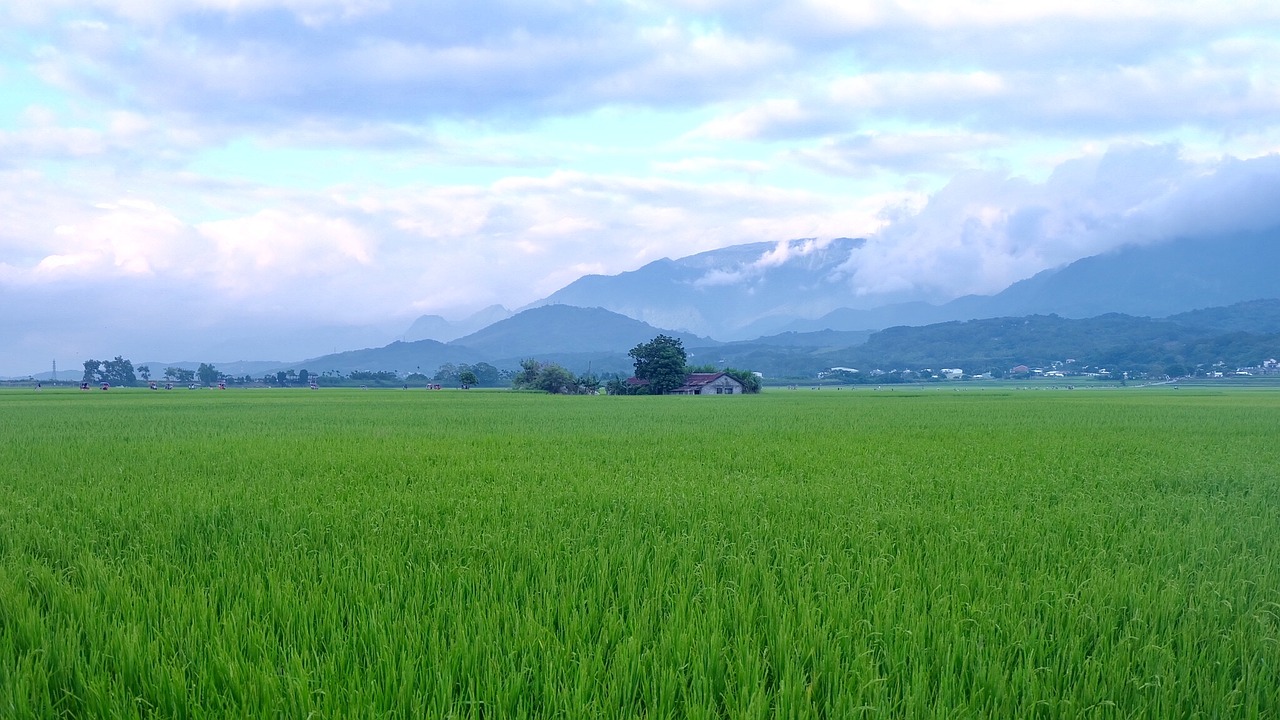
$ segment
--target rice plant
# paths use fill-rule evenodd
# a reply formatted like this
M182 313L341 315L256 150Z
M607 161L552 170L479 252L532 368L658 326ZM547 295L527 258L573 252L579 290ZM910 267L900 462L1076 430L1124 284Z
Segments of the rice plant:
M585 717L650 718L1051 717L1274 717L1280 714L1280 443L1280 395L1269 392L931 392L775 392L735 398L558 397L496 392L304 391L0 393L0 717Z

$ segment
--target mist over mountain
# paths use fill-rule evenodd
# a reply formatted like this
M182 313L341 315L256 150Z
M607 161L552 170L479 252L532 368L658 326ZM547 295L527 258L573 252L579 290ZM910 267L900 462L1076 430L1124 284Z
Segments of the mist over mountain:
M781 329L798 318L813 318L860 301L844 270L866 243L864 239L837 238L824 242L814 239L738 245L681 258L657 260L636 270L611 276L591 275L579 279L529 307L556 304L603 308L655 325L723 339L752 337Z
M958 320L1044 314L1082 319L1112 312L1155 317L1274 296L1280 291L1280 232L1272 230L1219 237L1185 237L1152 244L1130 245L1037 274L993 295L969 295L938 304L918 299L875 305L859 289L857 262L866 241L841 238L826 243L810 240L739 245L675 260L663 259L626 274L583 277L534 305L561 303L589 307L600 307L662 327L686 329L722 340L744 340L784 332L873 330L900 325L921 325Z
M448 342L475 332L503 319L510 317L513 313L502 305L491 305L461 320L451 321L439 315L424 315L418 318L414 322L405 332L402 341L434 340L440 342Z
M1044 272L1014 285L990 298L962 298L947 304L961 314L984 316L1056 313L1067 317L1084 318L1112 312L1143 316L1162 317L1206 307L1230 305L1244 301L1275 297L1280 291L1280 231L1207 238L1181 238L1153 245L1126 246L1105 254L1083 258L1063 268Z

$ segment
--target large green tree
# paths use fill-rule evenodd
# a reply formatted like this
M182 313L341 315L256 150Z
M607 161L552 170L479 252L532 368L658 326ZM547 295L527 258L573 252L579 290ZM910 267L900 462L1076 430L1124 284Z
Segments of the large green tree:
M112 360L103 361L100 381L119 386L131 386L136 384L137 380L132 362L118 355Z
M478 362L470 368L477 378L477 382L475 384L483 386L495 386L501 383L502 379L501 371L497 367L485 362Z
M543 365L534 383L534 387L553 394L576 394L577 388L574 377L566 368L554 363Z
M86 383L93 383L98 382L101 375L101 369L102 361L91 359L83 362L84 370L82 382Z
M576 394L581 391L572 373L563 367L555 363L542 363L533 359L526 359L521 361L521 370L513 379L512 385L516 389L535 389L554 394Z
M195 372L189 369L187 369L170 366L165 368L164 375L165 379L174 380L183 383L189 383L195 380Z
M205 385L211 385L215 383L219 380L220 374L214 365L206 363L201 363L196 371L196 375L201 383Z
M629 356L633 358L636 378L647 381L650 394L663 394L682 385L686 374L687 355L680 340L661 334L649 342L640 344L629 351Z

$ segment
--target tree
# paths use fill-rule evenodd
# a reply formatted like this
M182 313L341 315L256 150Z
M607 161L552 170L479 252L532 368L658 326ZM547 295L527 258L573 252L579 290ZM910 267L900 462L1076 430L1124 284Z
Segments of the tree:
M164 369L164 377L168 380L172 380L183 383L189 383L193 381L195 376L194 371L186 369L171 366Z
M448 384L454 382L458 379L459 372L459 368L452 363L445 363L439 367L433 378L433 382L441 384Z
M214 365L206 363L201 363L195 373L201 384L207 385L211 385L215 383L219 380L220 374L216 369Z
M544 364L532 359L521 360L521 370L513 380L513 387L517 389L534 389L555 394L573 394L579 391L574 376L568 370L557 364L551 363Z
M601 387L601 383L598 377L592 373L585 373L577 377L575 381L579 394L596 394Z
M460 372L458 378L459 383L465 388L479 383L476 375L472 370L468 369Z
M355 370L350 373L348 377L352 380L366 382L389 383L398 383L400 380L395 371L384 370L380 371L367 371Z
M608 395L635 395L635 388L631 386L623 379L616 375L605 384L605 390Z
M297 376L300 384L309 384L310 378L309 372L305 369L300 369Z
M100 381L120 386L131 386L136 384L137 380L132 362L118 355L112 360L101 362L102 369L100 376Z
M542 367L535 382L535 387L549 393L556 394L574 394L576 387L573 375L566 369L554 363L550 363Z
M627 354L634 359L635 377L647 382L651 394L663 394L680 386L684 382L687 355L680 340L660 334L651 341L637 345Z
M475 374L477 381L475 384L482 386L496 386L501 382L502 376L501 372L497 367L485 362L479 362L469 368Z
M521 369L514 377L512 383L514 388L519 389L523 389L534 388L539 374L542 368L541 363L534 359L525 359L520 361Z
M752 372L748 370L739 370L732 368L726 368L724 372L742 384L744 393L752 394L760 392L762 384L760 378Z
M90 359L83 362L84 369L84 373L82 378L82 382L87 383L94 383L98 382L101 375L101 368L102 362L97 360Z
M149 381L151 376L151 371L148 365L141 365L137 367L137 374L145 381Z

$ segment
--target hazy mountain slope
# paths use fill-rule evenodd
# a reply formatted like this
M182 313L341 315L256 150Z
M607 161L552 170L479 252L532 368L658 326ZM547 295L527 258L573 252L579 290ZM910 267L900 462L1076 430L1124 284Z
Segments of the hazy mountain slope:
M857 350L859 355L892 365L910 365L948 361L965 361L1048 362L1097 353L1102 350L1133 345L1157 347L1170 343L1186 342L1204 336L1205 332L1174 323L1118 314L1109 314L1082 320L1040 315L949 322L919 327L894 327L875 333Z
M512 312L501 305L491 305L459 321L450 321L439 315L424 315L416 319L406 331L403 340L410 341L429 339L445 343L477 331L493 323L512 316Z
M1192 310L1275 296L1280 288L1280 232L1272 232L1207 239L1178 239L1154 245L1130 246L1113 252L1082 259L1058 270L1044 272L1015 284L988 299L962 298L948 305L959 315L972 317L1050 313L1081 318L1112 312L1159 317Z
M482 356L467 348L444 344L433 340L422 340L411 342L394 342L384 347L355 350L326 355L294 363L282 364L278 369L307 369L310 373L319 374L328 371L347 373L353 370L375 371L392 370L404 374L419 371L431 376L441 364L450 363L474 363L484 360Z
M1206 308L1168 316L1167 321L1196 327L1211 328L1225 332L1280 333L1280 299L1262 299L1233 304L1229 306ZM1280 286L1275 289L1280 294Z
M953 366L972 372L993 369L1007 369L1015 364L1044 365L1054 361L1076 360L1079 365L1105 366L1142 372L1177 364L1189 368L1223 363L1231 368L1257 364L1274 355L1280 335L1265 333L1231 332L1121 314L1110 314L1084 319L1073 319L1056 316L1028 316L943 323L921 327L896 327L875 333L865 344L847 350L854 367L909 368Z
M662 332L680 339L687 344L714 342L691 334L661 329L618 313L599 308L584 308L565 305L547 305L526 310L455 341L450 345L467 348L485 356L508 358L533 357L542 358L554 353L626 352L639 343L647 342Z
M759 335L759 328L778 329L797 317L814 317L857 300L850 285L841 279L839 269L851 260L866 241L842 237L821 245L809 240L738 245L674 260L661 259L634 271L612 276L585 276L531 306L558 304L604 308L654 325L722 338ZM756 329L744 335L747 325Z
M807 348L840 347L848 347L864 343L871 335L872 331L845 331L822 330L810 332L786 332L774 335L760 337L750 341L737 341L725 345L736 346L751 345Z
M857 296L848 278L864 242L841 238L821 247L804 241L739 245L675 260L664 259L620 276L586 276L534 305L558 302L582 306L598 306L663 327L684 328L726 340L743 340L782 332L849 331L982 318L1047 314L1084 318L1114 312L1158 318L1195 309L1276 296L1280 287L1280 230L1211 238L1179 238L1160 243L1129 246L1037 274L991 296L964 296L943 304L909 301L867 307L867 298Z

